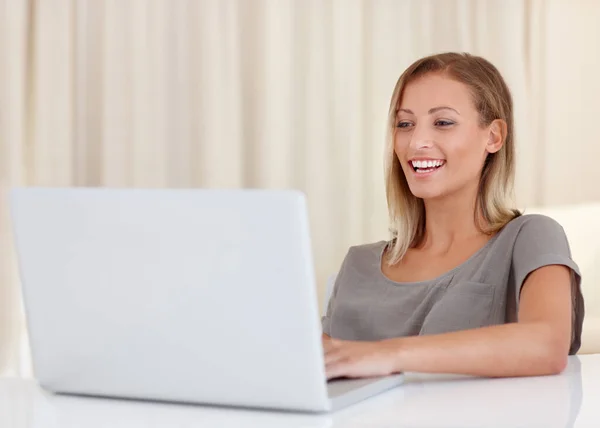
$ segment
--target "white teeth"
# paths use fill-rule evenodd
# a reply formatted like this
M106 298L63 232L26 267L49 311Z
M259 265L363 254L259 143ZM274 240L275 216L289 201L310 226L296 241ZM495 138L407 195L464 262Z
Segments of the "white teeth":
M421 169L426 168L431 168L438 167L444 164L442 160L415 160L417 161L412 161L412 163L413 167Z

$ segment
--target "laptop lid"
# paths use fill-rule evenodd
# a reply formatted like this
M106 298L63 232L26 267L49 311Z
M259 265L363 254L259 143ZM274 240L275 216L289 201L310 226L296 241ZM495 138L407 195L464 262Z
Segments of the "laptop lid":
M12 215L35 373L42 386L57 392L228 405L303 410L328 410L328 405L306 200L303 194L295 191L255 190L171 190L84 188L22 188L11 193Z

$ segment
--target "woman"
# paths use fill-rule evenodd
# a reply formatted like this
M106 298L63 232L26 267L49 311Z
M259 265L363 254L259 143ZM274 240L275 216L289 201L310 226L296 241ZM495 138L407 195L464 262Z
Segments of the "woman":
M523 215L509 205L514 175L514 132L512 99L508 88L497 69L485 59L467 54L445 53L418 60L400 76L392 97L389 112L386 175L387 196L392 234L391 240L351 248L344 259L323 321L323 341L328 378L375 376L408 371L453 373L496 377L558 374L565 369L568 355L579 350L584 308L580 287L581 276L577 265L571 258L568 241L561 226L550 218L539 215Z

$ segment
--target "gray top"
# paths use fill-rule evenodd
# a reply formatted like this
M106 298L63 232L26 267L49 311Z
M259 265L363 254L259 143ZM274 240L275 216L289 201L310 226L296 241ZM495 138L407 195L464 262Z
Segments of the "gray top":
M568 266L572 271L573 303L573 335L569 353L574 354L580 349L584 304L580 289L581 276L578 266L571 258L570 248L563 227L550 217L533 214L516 217L465 262L435 279L417 282L394 282L381 273L382 257L388 242L382 241L376 243L351 247L343 262L325 315L322 319L323 332L335 338L350 340L378 340L403 336L433 334L462 330L516 321L520 290L527 275L541 266L557 264Z

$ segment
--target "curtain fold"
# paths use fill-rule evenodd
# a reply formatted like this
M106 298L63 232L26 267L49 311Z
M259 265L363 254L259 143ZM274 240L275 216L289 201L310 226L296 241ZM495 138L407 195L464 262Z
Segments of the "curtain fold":
M29 134L28 119L31 102L28 81L32 74L28 66L31 61L29 54L31 22L30 10L26 3L14 3L9 0L0 0L0 374L16 375L20 373L21 367L19 363L21 336L24 332L24 328L15 255L13 249L8 204L8 194L11 186L24 184L28 173L32 167L25 162L31 152L27 143Z
M298 188L308 194L313 244L319 290L324 290L326 278L337 269L350 245L388 238L383 168L384 127L391 93L400 72L418 57L445 50L467 51L487 57L503 72L514 94L517 136L517 200L521 207L600 199L596 181L600 173L594 164L598 149L594 141L595 101L599 94L600 53L593 46L599 34L600 4L581 0L566 3L558 1L394 0L200 0L128 0L0 0L0 373L29 374L24 320L7 203L7 190L18 185L139 187ZM574 172L566 168L565 159L575 160L579 166Z

